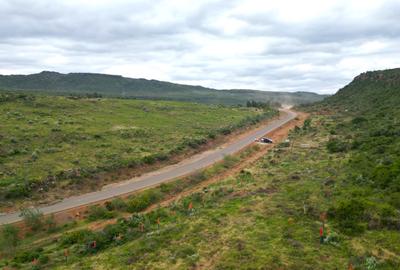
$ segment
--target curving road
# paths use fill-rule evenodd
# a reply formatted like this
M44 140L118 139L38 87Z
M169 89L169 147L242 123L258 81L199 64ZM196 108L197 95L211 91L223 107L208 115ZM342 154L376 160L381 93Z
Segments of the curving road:
M216 162L221 160L227 155L233 154L244 148L254 142L254 139L262 136L276 129L290 121L298 115L294 112L289 110L281 110L282 114L279 118L272 121L266 125L253 131L233 142L222 146L210 151L203 152L174 165L163 168L154 172L150 173L122 182L103 187L101 190L67 198L52 205L41 207L38 209L44 214L49 214L64 211L73 208L109 199L160 184L176 178L184 176L209 166ZM8 224L17 222L22 220L19 212L0 214L0 224Z

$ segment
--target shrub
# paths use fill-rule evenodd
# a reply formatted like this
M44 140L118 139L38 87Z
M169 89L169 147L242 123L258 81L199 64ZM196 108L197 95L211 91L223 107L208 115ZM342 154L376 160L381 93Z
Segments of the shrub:
M127 208L127 203L123 200L120 198L116 198L115 200L109 201L105 203L105 207L110 211L116 210L121 211L125 211Z
M328 151L331 153L343 152L347 151L348 147L347 143L344 142L336 138L331 138L328 142L326 146Z
M400 182L400 161L397 161L397 162L387 165L382 164L378 165L373 169L372 174L372 178L377 186L381 187L382 188L386 188L393 185L398 187L398 185Z
M141 194L139 194L128 201L128 211L132 213L137 212L143 211L144 210L152 204L159 201L163 196L159 190L154 190L152 189L150 190L145 191Z
M230 168L234 166L238 160L237 158L229 155L228 155L224 157L223 162L223 167L228 168Z
M34 208L24 208L26 209L22 209L21 212L20 216L24 218L23 219L25 223L32 231L36 231L40 230L43 226L43 213L41 213L38 209Z
M31 157L32 161L36 161L38 158L38 151L34 151L31 155Z
M205 175L204 171L200 171L196 172L189 176L188 179L189 181L192 185L197 184L201 182L206 179L206 175Z
M162 183L160 186L160 190L162 193L166 193L166 194L170 193L173 189L173 184L171 183Z
M156 162L156 158L152 155L149 155L144 157L143 156L142 160L145 164L149 164L150 165L155 163Z
M365 260L365 266L367 270L374 270L378 269L378 263L375 257L371 256L372 257L367 257Z
M89 207L88 214L88 220L91 221L102 219L109 219L114 217L114 214L106 209L107 208L100 206L96 205L92 205L94 206Z
M40 264L47 264L49 261L49 257L47 255L41 254L43 255L40 255L38 259Z
M147 208L150 204L150 203L147 197L136 197L134 198L128 202L128 211L132 213L137 212L139 212Z
M364 220L365 212L367 208L367 205L365 201L359 199L351 198L353 199L339 201L335 207L331 207L327 213L337 221L340 228L347 233L352 234L360 233L364 231L366 227L362 222Z
M209 134L207 135L209 139L215 139L216 138L216 134L213 132L209 132L211 133L207 133Z
M208 141L204 138L187 138L186 140L185 138L184 144L190 147L191 148L195 149L199 147L201 145L206 143Z
M310 129L311 125L311 120L312 119L308 118L304 121L303 128L303 130L307 130Z
M8 188L8 189L5 193L5 195L4 195L6 199L15 199L25 197L29 197L30 193L30 189L28 185L24 184L16 184L12 186Z
M122 235L126 233L127 228L125 225L121 224L111 224L113 225L108 225L102 230L102 234L104 235L106 241L110 242L114 240L115 237Z
M222 128L220 131L220 133L224 134L222 135L227 135L231 133L232 131L232 129L228 127L224 127L226 128Z
M285 148L290 146L290 142L288 141L284 141L286 142L282 142L278 144L278 147L281 148Z
M352 124L356 126L358 126L363 123L367 121L367 119L363 117L356 117L352 120Z
M16 246L18 245L19 239L18 235L19 231L20 230L16 227L11 225L4 225L1 231L0 246L2 250L3 253L9 255L13 254L14 251Z
M62 236L61 241L61 245L65 246L69 246L75 244L83 244L89 241L88 240L88 239L92 239L94 236L94 232L90 230L86 229L81 229L83 230L79 230L67 233Z
M40 257L41 249L36 249L38 250L30 251L25 251L17 255L14 259L15 262L22 263L26 263L31 262L35 259L37 259Z
M164 161L168 159L168 155L160 153L159 154L155 154L154 157L156 160L160 161Z
M51 215L46 218L44 224L45 222L46 227L49 232L55 232L57 229L57 225L53 214Z

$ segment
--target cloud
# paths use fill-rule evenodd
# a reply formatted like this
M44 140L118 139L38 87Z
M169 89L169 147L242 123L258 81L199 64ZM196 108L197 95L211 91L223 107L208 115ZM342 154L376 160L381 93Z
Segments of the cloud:
M262 0L206 0L200 1L178 0L143 1L114 0L86 1L71 0L67 1L35 0L0 0L0 74L23 74L48 70L64 72L90 72L119 74L124 76L166 80L182 83L196 84L223 89L235 88L286 91L312 91L322 93L332 93L350 81L354 76L363 71L396 67L400 66L400 26L399 22L400 2L393 0L380 1L368 0L339 1L295 0L270 1Z

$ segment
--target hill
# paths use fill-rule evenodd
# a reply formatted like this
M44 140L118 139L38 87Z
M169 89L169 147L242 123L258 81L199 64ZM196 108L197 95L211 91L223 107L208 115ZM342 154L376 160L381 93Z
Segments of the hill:
M380 107L390 107L389 110L397 109L400 102L400 68L395 69L365 72L354 78L352 82L340 90L334 95L326 99L323 103L331 106L344 107L353 111L365 112L374 110Z
M57 95L76 95L99 94L103 96L145 99L157 99L186 101L215 104L226 104L230 105L243 104L250 100L286 104L301 104L310 103L322 100L326 96L307 92L297 92L293 93L285 92L260 91L252 90L219 90L197 86L186 85L154 80L140 79L135 79L112 75L87 73L75 73L63 74L55 72L44 71L40 73L28 75L0 75L0 89L7 90L17 90L41 92Z

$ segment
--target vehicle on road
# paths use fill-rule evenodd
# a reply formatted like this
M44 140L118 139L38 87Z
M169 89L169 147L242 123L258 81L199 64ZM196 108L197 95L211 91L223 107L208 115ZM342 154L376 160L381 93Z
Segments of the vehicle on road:
M265 137L260 137L262 138L258 138L255 140L256 142L265 143L272 144L273 142L273 140L269 138Z

